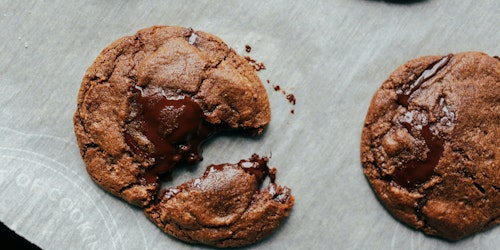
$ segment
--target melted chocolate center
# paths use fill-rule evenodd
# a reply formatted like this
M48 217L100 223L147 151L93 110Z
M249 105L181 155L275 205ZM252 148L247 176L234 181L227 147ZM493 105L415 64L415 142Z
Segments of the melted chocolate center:
M406 188L411 188L430 179L434 173L434 170L443 154L444 150L444 140L440 138L434 137L430 129L429 123L422 127L421 134L424 139L429 151L428 151L426 160L422 161L418 159L413 160L409 162L402 168L397 170L394 174L394 180L397 184ZM407 123L402 124L411 132L411 124Z
M453 54L449 54L433 64L422 73L406 90L402 90L402 93L401 93L397 95L397 102L403 106L407 108L409 104L409 100L412 94L426 81L436 75L438 71L444 67L449 61Z
M393 176L393 180L399 185L406 188L413 188L422 183L430 179L434 173L434 170L438 163L444 151L444 140L433 135L430 129L430 125L427 124L423 126L422 125L421 134L428 148L427 156L425 160L416 159L406 163L402 168L396 170ZM408 107L411 95L426 81L436 75L438 71L444 67L448 63L452 56L452 54L444 57L427 68L406 90L402 90L402 93L398 94L396 102L405 107ZM412 130L412 124L405 122L401 123L410 133Z
M201 160L201 144L218 130L216 127L205 122L203 112L199 105L190 97L182 94L168 95L162 91L160 92L148 93L136 85L132 90L135 95L135 100L139 106L139 112L134 122L139 125L139 132L142 133L153 146L152 149L147 149L138 142L128 130L125 136L126 142L131 148L133 152L146 157L155 159L155 166L148 168L143 175L146 183L155 183L158 179L159 175L171 173L174 167L178 163L184 163L193 164Z

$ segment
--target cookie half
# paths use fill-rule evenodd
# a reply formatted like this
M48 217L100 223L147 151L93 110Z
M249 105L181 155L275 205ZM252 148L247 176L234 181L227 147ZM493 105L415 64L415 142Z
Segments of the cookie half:
M365 175L379 199L391 214L402 222L427 234L437 236L449 240L458 240L494 226L500 223L500 61L498 57L491 57L481 52L467 52L442 56L427 56L411 60L395 70L375 94L371 102L362 131L361 158Z
M170 173L177 164L193 164L201 159L200 144L218 131L229 129L239 129L260 135L269 122L271 114L267 93L253 67L220 39L214 35L181 27L155 26L138 31L135 35L120 38L103 50L86 72L80 87L77 110L74 115L75 133L86 168L92 179L104 189L134 205L145 206L152 200L158 189L158 176Z
M248 160L243 160L236 164L224 164L208 166L203 176L184 183L177 187L165 190L160 197L160 201L145 209L145 214L165 232L177 238L190 243L210 245L217 247L240 247L254 243L264 238L272 233L288 215L294 204L294 199L289 188L280 186L275 183L275 169L269 169L267 158L254 155ZM269 185L261 189L261 184L268 175L271 179Z

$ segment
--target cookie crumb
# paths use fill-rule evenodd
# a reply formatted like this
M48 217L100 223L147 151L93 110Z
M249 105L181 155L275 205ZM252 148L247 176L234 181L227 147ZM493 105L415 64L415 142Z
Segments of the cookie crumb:
M248 53L250 53L252 48L251 47L251 46L247 44L246 46L245 44L245 51Z
M292 105L295 105L296 103L296 99L294 95L292 94L288 94L287 93L286 98Z
M257 71L260 71L266 69L265 65L263 64L265 63L259 62L258 62L254 59L248 56L243 57L248 61L251 66Z
M276 85L272 84L270 85L272 86L274 91L279 92L280 92L284 95L288 102L292 104L292 105L296 105L296 98L293 94L289 93L286 92L284 88L283 90L280 85ZM293 109L289 111L291 114L295 114L295 110ZM270 79L266 80L269 85L270 83Z

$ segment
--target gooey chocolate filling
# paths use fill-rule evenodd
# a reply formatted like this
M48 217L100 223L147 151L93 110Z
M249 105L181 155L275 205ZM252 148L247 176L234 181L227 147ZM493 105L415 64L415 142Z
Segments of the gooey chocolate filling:
M417 159L407 162L403 168L397 170L394 175L394 181L399 185L407 188L411 188L430 179L434 172L434 170L443 154L444 150L444 140L440 138L434 137L430 129L429 123L428 125L422 126L421 134L429 150L427 156L426 160L423 161L419 159ZM404 125L410 132L412 126L408 123L403 123L403 127Z
M397 102L404 107L408 107L410 98L413 93L418 89L419 89L422 84L437 74L438 71L444 67L448 63L452 56L452 54L449 54L436 62L432 64L425 70L422 73L407 89L401 91L397 96Z
M126 131L125 136L126 142L135 153L145 157L154 159L155 165L146 169L142 176L146 183L156 183L160 175L169 174L172 172L175 165L180 163L193 164L202 160L201 151L201 144L215 133L220 130L217 126L212 125L205 121L203 111L200 107L190 96L178 93L172 94L168 94L163 91L148 92L135 85L132 89L135 101L138 105L138 113L133 122L136 126L138 131ZM152 146L148 148L139 142L137 135L139 133L146 137Z
M430 179L434 173L434 169L438 164L444 151L444 140L433 135L430 129L430 124L422 125L421 134L428 149L426 160L416 159L408 162L401 168L397 169L393 175L393 181L399 185L406 188L414 188L418 185ZM397 103L407 108L412 94L426 81L436 75L438 71L442 69L448 63L453 54L449 54L431 65L405 90L402 90L397 96ZM410 133L412 130L412 123L404 122L402 124Z

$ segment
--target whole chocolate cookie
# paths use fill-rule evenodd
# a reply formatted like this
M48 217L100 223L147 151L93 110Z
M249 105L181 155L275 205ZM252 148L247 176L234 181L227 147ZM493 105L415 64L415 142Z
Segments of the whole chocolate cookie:
M478 52L466 52L441 56L427 56L411 60L394 71L374 95L366 117L362 134L361 155L364 172L379 199L394 217L412 227L420 230L427 234L450 240L457 240L500 224L500 59Z
M225 164L208 166L203 176L189 181L175 188L171 188L163 192L158 203L145 209L145 214L163 230L169 234L187 242L222 247L238 247L250 244L260 240L267 236L277 228L282 220L287 217L294 203L294 199L289 188L279 186L274 183L276 170L267 168L268 158L254 155L248 160L243 160L236 164ZM267 176L271 176L269 186L259 190L259 187Z
M170 173L175 165L182 163L193 164L201 159L200 144L221 129L241 129L256 134L262 133L270 118L270 106L266 91L252 66L216 36L203 32L180 27L155 26L138 31L135 35L120 38L103 50L86 72L80 87L77 110L74 115L74 126L79 147L88 172L94 181L106 190L132 204L143 207L151 202L159 187L157 176Z

